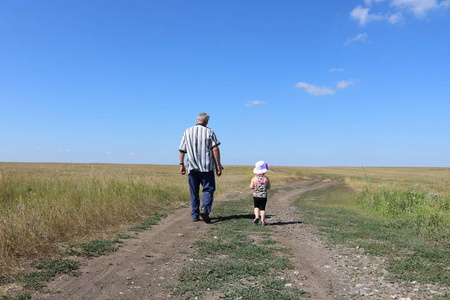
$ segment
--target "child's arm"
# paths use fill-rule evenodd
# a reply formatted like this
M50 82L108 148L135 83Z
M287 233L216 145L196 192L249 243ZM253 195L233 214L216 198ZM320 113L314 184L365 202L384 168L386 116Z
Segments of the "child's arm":
M270 189L271 188L271 184L269 178L267 177L265 177L267 186L267 189Z
M255 177L253 177L250 184L250 189L253 189L254 187L254 183L255 185L254 180L255 182Z

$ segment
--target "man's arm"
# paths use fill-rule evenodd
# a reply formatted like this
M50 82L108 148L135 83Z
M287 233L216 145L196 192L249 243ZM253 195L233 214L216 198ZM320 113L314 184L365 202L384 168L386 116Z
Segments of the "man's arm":
M184 165L184 161L185 153L181 151L179 152L180 166L180 171L181 175L185 175L186 173L186 169Z
M220 160L220 151L218 146L212 148L214 157L216 162L216 173L218 177L220 177L222 173L222 166Z

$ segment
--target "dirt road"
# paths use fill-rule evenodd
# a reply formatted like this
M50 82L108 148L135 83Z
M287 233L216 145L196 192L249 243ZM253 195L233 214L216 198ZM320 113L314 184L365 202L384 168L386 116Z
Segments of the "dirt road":
M81 259L81 269L82 273L81 277L61 276L48 284L48 288L55 293L49 294L35 294L32 298L47 299L184 299L184 297L171 295L166 287L176 283L178 271L190 263L190 256L194 249L193 243L200 235L205 234L210 226L220 226L214 223L191 222L189 208L183 208L175 211L149 230L138 234L136 239L127 239L118 251L112 254L91 259ZM286 184L287 189L280 189L270 200L268 210L270 227L275 232L274 237L281 246L290 248L293 254L292 260L297 269L285 275L294 285L298 285L309 293L311 299L353 299L372 294L377 299L387 299L407 297L407 291L402 292L400 287L392 283L391 287L374 275L371 271L383 272L382 262L366 257L358 249L334 248L328 247L317 234L314 227L301 222L301 217L292 206L292 202L301 194L307 191L323 189L340 183L335 180L312 179L296 181ZM244 191L235 197L243 197L249 195L250 191ZM355 270L353 265L358 265L361 270Z

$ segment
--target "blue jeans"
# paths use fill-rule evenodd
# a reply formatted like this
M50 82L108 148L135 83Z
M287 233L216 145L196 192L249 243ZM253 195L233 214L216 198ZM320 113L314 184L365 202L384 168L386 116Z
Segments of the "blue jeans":
M205 211L209 214L212 208L213 200L213 196L215 189L215 180L214 171L206 172L201 172L193 170L189 172L188 178L191 198L191 215L193 219L199 218L200 208L200 203L199 188L201 183L203 189L202 206L201 208L207 210Z

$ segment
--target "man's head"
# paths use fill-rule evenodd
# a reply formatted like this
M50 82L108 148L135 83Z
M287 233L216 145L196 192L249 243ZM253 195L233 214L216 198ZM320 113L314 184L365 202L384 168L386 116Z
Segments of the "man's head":
M200 113L197 118L197 123L200 124L207 125L210 117L208 114L204 113Z

